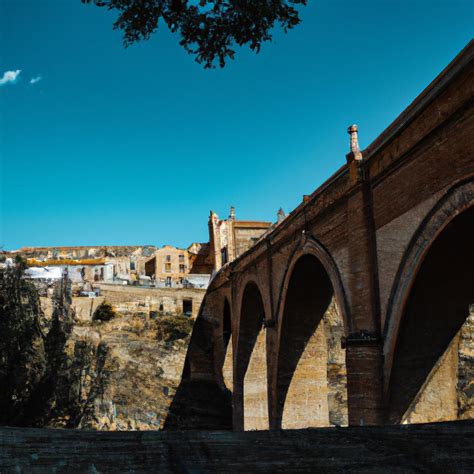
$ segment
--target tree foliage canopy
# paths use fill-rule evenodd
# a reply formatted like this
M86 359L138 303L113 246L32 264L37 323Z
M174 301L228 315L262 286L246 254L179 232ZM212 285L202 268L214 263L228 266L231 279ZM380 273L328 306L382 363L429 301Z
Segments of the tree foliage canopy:
M119 15L113 28L122 30L124 45L128 46L143 39L148 39L158 28L161 19L173 33L179 34L181 46L206 68L214 67L217 62L222 68L228 58L233 59L235 54L233 47L248 45L254 52L259 52L262 43L272 39L272 29L279 24L285 32L294 27L300 22L297 5L306 5L307 0L202 0L198 1L178 0L82 0L83 3L91 3L109 10L117 10Z

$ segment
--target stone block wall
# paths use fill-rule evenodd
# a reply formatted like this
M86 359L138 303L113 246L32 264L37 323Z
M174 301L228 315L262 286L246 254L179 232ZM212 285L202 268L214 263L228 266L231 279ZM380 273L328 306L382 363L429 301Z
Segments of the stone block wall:
M474 418L474 312L473 310L459 331L432 370L402 419L402 423L420 423L446 421Z

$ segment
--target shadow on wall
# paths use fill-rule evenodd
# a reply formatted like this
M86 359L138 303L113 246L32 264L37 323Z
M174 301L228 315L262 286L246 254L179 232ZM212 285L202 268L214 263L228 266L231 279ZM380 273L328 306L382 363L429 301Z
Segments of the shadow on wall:
M282 320L278 361L277 388L277 423L283 428L299 428L329 426L333 424L342 425L347 424L347 406L345 352L341 347L340 340L344 333L344 326L334 298L334 291L326 270L314 255L305 255L298 260L289 281Z
M212 324L204 319L201 312L194 325L193 331L189 345L181 381L170 407L164 426L164 430L232 430L232 396L229 390L221 388L215 381L212 363L213 346L212 331ZM191 359L193 366L191 370Z
M255 283L249 282L245 288L242 299L239 335L237 349L236 369L234 380L234 427L240 430L269 429L268 419L266 353L266 332L263 325L265 314L263 301L259 290Z
M474 303L474 253L473 249L474 235L474 206L452 220L431 246L417 275L408 297L399 332L390 382L389 419L390 423L451 420L460 418L462 382L461 372L458 368L458 351L459 341L457 337L469 314L469 306ZM472 383L472 365L474 358L464 364Z

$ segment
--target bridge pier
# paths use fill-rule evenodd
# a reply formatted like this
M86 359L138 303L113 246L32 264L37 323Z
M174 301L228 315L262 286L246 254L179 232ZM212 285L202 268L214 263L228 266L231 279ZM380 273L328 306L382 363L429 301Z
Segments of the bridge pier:
M232 425L234 431L244 431L244 399L243 378L235 381L234 380L234 384L232 396L232 406L233 414Z
M346 156L353 186L353 191L347 202L348 228L352 238L348 241L349 255L349 288L351 296L351 323L349 335L343 342L346 352L346 359L349 425L377 425L383 423L383 345L380 336L380 310L377 255L371 184L362 153L359 149L357 133L357 126L353 125L348 130L351 137L351 152Z
M343 340L343 346L346 350L347 389L348 403L348 418L349 426L366 425L381 425L384 421L383 398L383 365L382 344L380 339L362 331L351 335Z

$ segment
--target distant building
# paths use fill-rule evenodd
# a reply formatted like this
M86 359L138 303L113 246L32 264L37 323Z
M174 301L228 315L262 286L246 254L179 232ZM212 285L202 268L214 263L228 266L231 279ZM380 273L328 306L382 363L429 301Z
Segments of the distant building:
M213 268L216 272L224 265L232 261L244 253L253 246L268 229L272 226L272 222L254 221L244 221L236 220L235 215L235 208L231 206L229 218L225 219L220 219L216 213L211 211L209 219L209 234L210 238L209 251L210 256L213 263Z
M174 247L169 245L166 245L155 251L153 256L146 260L145 265L145 275L155 279L155 282L164 284L164 286L170 287L183 284L184 279L189 272L189 254L187 250Z
M48 268L29 272L37 278L41 275L53 274L52 268L67 269L70 279L75 282L94 282L127 283L157 287L182 288L207 288L212 274L219 271L221 267L237 258L253 246L272 226L272 222L252 221L243 221L235 219L235 209L231 206L229 218L220 220L216 213L211 211L208 223L209 231L209 243L192 243L186 250L169 245L158 248L154 246L72 246L50 247L25 247L9 254L13 256L17 253L27 259L27 263L30 268ZM278 215L278 223L284 216L281 210L282 216Z
M26 272L31 278L35 278L56 279L57 275L61 275L64 270L67 270L69 278L74 282L81 282L86 281L90 282L107 281L112 281L114 276L113 263L107 263L103 258L75 260L71 259L58 259L40 260L29 258L27 261L28 268Z
M147 248L140 246L61 246L57 247L24 247L14 253L20 254L26 258L47 259L80 259L113 257L128 256L138 249Z
M205 243L192 243L187 249L189 256L190 274L203 275L211 275L213 271L214 267L214 261L210 253L210 246L209 242Z
M33 279L50 280L58 280L62 278L62 271L61 267L33 267L26 269L25 273L28 277Z
M146 261L152 256L156 250L156 247L152 246L146 246L142 247L135 247L130 253L123 255L120 251L115 254L109 251L106 261L114 265L114 280L119 280L132 282L140 280L140 277L146 276Z
M72 247L26 247L10 254L19 254L26 258L29 267L42 268L47 267L51 268L58 267L62 269L67 268L71 280L75 282L88 281L104 281L108 282L115 281L124 281L128 282L139 281L145 274L145 262L157 248L153 246L98 246L94 247L84 246L76 246Z

